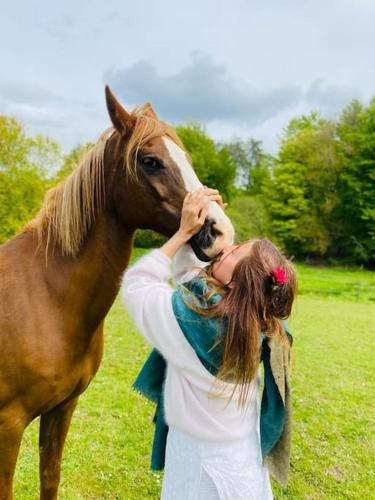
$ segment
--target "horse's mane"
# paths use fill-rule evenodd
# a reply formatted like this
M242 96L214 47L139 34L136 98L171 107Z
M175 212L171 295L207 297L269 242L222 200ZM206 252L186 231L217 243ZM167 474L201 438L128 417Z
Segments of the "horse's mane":
M43 204L38 214L24 228L25 232L37 231L38 239L38 249L43 247L47 253L50 244L59 246L64 255L75 257L78 253L97 215L102 212L105 206L104 155L106 147L111 137L117 132L111 127L103 133L93 147L85 154L76 168L60 183L46 192ZM132 132L125 145L123 165L128 175L137 178L136 161L138 150L154 137L166 136L183 148L182 144L173 128L162 121L158 120L150 104L146 103L142 106L135 108L131 114L135 123Z

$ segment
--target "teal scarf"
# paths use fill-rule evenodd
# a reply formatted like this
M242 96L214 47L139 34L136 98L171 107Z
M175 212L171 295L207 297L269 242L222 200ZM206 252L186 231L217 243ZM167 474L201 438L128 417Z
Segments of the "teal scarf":
M208 308L218 302L222 297L218 294L213 295L209 300L205 302L206 282L202 279L195 279L179 286L172 296L172 307L178 323L186 339L193 348L202 364L212 375L216 376L220 368L222 359L222 349L220 345L212 349L218 336L225 335L226 327L225 323L216 318L204 318L186 305L194 299L194 303L201 307ZM164 470L166 443L168 431L164 413L164 388L166 369L166 362L160 353L155 348L149 356L132 386L143 395L157 405L154 418L155 428L151 461L151 470ZM261 360L264 366L264 386L261 405L260 428L262 455L266 456L277 444L282 433L285 417L285 407L272 373L270 362L270 349L264 337L263 339ZM291 342L292 338L284 321L283 325Z

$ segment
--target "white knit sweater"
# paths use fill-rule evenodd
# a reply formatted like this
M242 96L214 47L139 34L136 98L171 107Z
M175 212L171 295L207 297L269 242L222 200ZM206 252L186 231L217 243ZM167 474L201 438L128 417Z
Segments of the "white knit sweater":
M121 291L123 301L138 330L146 340L161 353L167 362L167 370L165 390L165 415L167 424L183 431L196 438L211 441L229 441L241 439L252 434L258 441L259 431L259 411L257 397L259 377L253 382L248 407L242 411L238 405L238 390L228 404L228 397L232 392L232 384L220 382L207 371L186 339L173 313L172 302L173 287L168 283L172 277L178 284L193 277L196 272L194 266L202 267L204 263L198 260L187 244L176 254L172 276L172 261L161 250L154 250L140 259L124 273Z

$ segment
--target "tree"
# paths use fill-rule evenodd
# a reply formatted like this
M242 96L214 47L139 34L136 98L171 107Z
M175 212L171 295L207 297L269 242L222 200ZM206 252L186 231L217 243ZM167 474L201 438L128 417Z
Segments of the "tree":
M36 214L42 202L44 193L49 184L49 176L60 157L60 151L58 145L52 140L41 135L34 137L27 136L23 126L14 118L1 115L0 120L0 242L4 241L19 231L26 222Z
M237 175L236 183L241 190L253 194L259 194L262 184L268 179L272 168L272 157L263 151L261 141L251 138L247 140L236 139L224 145L228 151L236 165Z
M63 159L63 164L57 172L55 178L55 182L59 182L66 178L80 162L83 157L95 144L88 142L83 144L80 144L73 148L71 152L65 155Z
M289 253L302 256L310 255L323 256L330 252L335 243L336 236L339 232L337 221L333 216L334 211L340 201L338 196L336 187L340 166L337 153L336 128L333 122L321 118L315 112L310 115L291 120L285 131L276 165L272 173L272 177L263 190L263 194L267 200L267 206L274 233L278 241L283 243Z
M236 176L236 166L229 152L225 146L218 145L206 134L201 126L197 124L192 124L185 126L180 126L176 127L176 131L184 144L191 158L194 169L202 183L213 188L219 189L224 199L229 199L233 191L234 180Z
M338 132L340 140L339 147L340 156L343 166L338 185L338 192L342 203L337 209L337 217L341 219L343 223L339 244L342 250L342 256L354 255L359 261L371 264L375 264L375 99L372 100L367 108L362 107L357 101L353 101L343 112L338 123Z
M233 199L226 210L227 215L231 218L236 231L236 241L243 241L255 237L269 237L270 233L270 223L267 211L263 201L260 197L241 194Z

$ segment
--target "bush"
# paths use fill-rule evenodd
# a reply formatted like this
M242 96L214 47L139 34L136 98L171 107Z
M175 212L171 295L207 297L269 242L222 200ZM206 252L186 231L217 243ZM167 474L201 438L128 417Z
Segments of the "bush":
M151 230L137 230L134 242L134 246L140 248L157 248L163 245L167 239L167 238Z
M256 237L269 237L270 231L270 224L266 209L262 200L257 196L253 196L241 195L243 196L238 196L231 201L226 211L227 214L231 219L236 231L236 241L241 241Z

